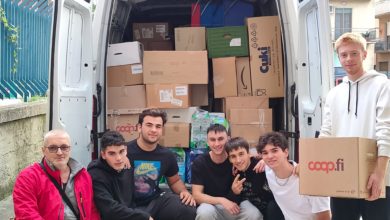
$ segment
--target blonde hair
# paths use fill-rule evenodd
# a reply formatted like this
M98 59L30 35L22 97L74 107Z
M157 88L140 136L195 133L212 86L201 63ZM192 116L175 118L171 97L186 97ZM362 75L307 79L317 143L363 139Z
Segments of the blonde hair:
M357 33L348 32L343 34L336 40L335 45L335 49L337 53L339 48L343 43L355 43L359 44L362 48L363 51L366 51L366 45L367 43L365 39L361 34Z
M46 148L49 140L49 139L55 136L58 136L67 138L69 141L70 144L71 140L69 134L64 130L59 129L56 129L52 130L48 132L44 135L44 138L43 143Z

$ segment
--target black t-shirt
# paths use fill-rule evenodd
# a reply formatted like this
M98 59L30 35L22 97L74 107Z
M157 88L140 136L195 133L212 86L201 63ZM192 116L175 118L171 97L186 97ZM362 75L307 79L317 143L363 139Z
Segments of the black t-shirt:
M134 173L135 193L134 195L136 204L139 206L147 205L149 202L158 197L162 190L159 187L159 182L162 176L170 177L178 173L178 167L176 159L174 154L169 150L159 145L157 145L156 149L152 151L145 151L141 149L138 145L136 139L128 143L127 151L127 155L134 169Z
M273 195L268 185L267 178L266 180L265 172L256 173L253 169L259 160L255 159L256 158L251 158L251 162L249 168L244 172L238 172L240 175L240 179L246 178L246 179L243 185L243 189L240 194L242 200L248 200L260 210L261 210L263 214L269 202L274 199Z
M212 161L210 156L208 152L197 157L193 162L191 169L192 170L191 179L192 184L203 185L203 193L215 197L224 197L230 200L235 202L239 202L239 198L231 191L231 187L233 180L232 169L232 165L227 158L222 164L217 164Z

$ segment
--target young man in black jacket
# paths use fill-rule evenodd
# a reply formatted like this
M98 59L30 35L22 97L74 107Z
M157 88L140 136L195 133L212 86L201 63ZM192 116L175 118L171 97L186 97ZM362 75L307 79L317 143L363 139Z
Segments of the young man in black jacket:
M238 195L242 201L246 200L250 201L253 205L259 209L263 216L263 220L285 220L282 212L276 202L270 189L264 172L256 173L254 169L259 160L251 156L249 152L249 145L247 141L241 137L236 137L228 140L225 147L229 160L237 171L237 173L232 184L231 188L234 194Z
M127 147L121 134L115 131L108 131L103 136L101 140L101 155L98 159L91 162L88 167L88 171L92 177L95 203L101 214L102 219L119 220L126 220L130 219L137 220L152 220L153 218L146 212L141 210L135 209L135 205L133 200L134 192L134 172L132 168L128 169L124 169L127 153Z

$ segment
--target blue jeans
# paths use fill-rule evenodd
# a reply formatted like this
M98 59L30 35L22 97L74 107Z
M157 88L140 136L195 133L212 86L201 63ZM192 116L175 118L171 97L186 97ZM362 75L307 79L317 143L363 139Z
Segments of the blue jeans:
M335 198L331 198L331 202L332 220L359 220L361 216L365 220L390 220L390 188L388 185L386 188L386 198L378 199L374 201L367 201L363 199L353 199Z

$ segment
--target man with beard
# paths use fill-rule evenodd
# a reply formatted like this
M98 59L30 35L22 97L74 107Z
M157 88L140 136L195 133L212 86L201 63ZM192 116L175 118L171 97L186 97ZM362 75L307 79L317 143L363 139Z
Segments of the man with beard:
M168 220L177 219L188 220L195 219L196 214L195 201L184 185L178 174L178 165L174 154L169 150L159 145L158 142L162 134L163 127L167 121L167 117L166 113L158 109L146 109L140 114L137 129L140 135L136 140L129 142L127 150L129 159L134 170L135 200L137 207L146 211L155 219ZM166 177L169 187L175 194L162 191L159 187L159 181L163 176Z

